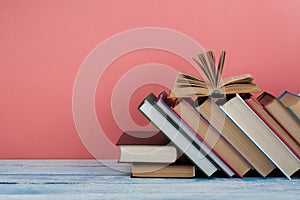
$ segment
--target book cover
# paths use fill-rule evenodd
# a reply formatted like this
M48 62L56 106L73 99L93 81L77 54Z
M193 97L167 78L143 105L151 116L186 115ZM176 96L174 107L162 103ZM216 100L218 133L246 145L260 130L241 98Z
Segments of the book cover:
M117 145L167 145L171 142L164 136L164 134L160 132L148 131L126 131L122 133L116 144Z

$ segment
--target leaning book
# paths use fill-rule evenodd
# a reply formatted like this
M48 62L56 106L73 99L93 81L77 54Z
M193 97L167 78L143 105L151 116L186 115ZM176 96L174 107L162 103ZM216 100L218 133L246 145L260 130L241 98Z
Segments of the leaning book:
M232 121L220 108L211 98L207 98L199 98L196 103L196 109L215 129L219 131L224 138L249 162L258 173L265 177L271 173L275 168L275 167L272 163L260 150L245 134L239 127L239 126Z
M270 114L279 122L282 127L284 127L297 143L299 146L300 144L300 123L298 120L276 97L266 92L262 93L257 99Z
M208 177L212 176L218 169L200 150L195 147L191 140L184 136L175 124L169 119L167 117L155 104L154 102L156 98L154 94L151 94L147 96L141 104L140 103L139 109L158 129L164 133L167 138L182 152Z
M205 121L188 102L182 99L174 106L174 110L180 115L182 119L190 125L195 131L217 154L222 160L236 172L236 174L242 178L246 173L252 169L248 163L224 138L212 127Z
M209 144L205 142L205 140L198 135L190 126L189 124L185 122L175 110L173 110L173 106L175 105L176 99L173 99L167 98L168 95L164 90L159 96L156 101L156 104L161 110L165 114L175 123L186 136L193 140L193 143L199 148L215 163L230 177L234 176L235 172L221 159Z
M245 99L245 101L250 108L257 114L272 131L279 137L281 141L285 143L288 148L293 152L298 159L300 158L300 147L296 142L282 126L266 111L263 107L254 97L250 96L250 97Z
M291 176L297 172L300 168L300 162L296 157L284 144L276 135L256 114L244 101L238 94L231 99L221 106L220 106L225 112L244 132L257 146L273 163L287 178L291 179Z

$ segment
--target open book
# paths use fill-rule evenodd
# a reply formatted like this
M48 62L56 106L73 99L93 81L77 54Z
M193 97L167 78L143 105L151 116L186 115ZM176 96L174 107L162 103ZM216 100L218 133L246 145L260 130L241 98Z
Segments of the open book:
M216 61L215 56L213 51L208 51L205 53L199 53L198 56L199 60L193 58L193 59L205 74L207 80L202 79L182 72L178 73L176 81L173 89L169 97L173 97L182 98L184 97L203 96L222 97L226 94L245 93L262 92L262 89L253 82L253 78L250 74L246 74L235 76L229 77L222 80L221 77L224 65L225 57L225 50L223 50L220 56L218 66L216 66Z

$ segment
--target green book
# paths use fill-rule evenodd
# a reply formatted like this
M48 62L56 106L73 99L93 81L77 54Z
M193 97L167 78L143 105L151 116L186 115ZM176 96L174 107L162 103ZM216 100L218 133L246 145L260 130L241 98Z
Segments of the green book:
M156 98L154 94L150 93L139 106L139 110L173 143L174 147L175 146L189 158L203 173L209 177L218 170L216 166L197 148L194 145L191 140L184 136L178 128L157 106L154 102Z

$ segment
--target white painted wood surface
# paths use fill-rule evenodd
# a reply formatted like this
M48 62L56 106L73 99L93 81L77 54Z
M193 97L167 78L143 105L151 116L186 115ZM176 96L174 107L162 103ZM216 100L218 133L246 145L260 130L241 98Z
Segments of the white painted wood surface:
M91 199L171 199L262 199L279 199L300 200L300 179L287 180L286 178L251 178L239 179L217 178L207 179L203 178L189 179L150 179L130 178L128 173L130 170L130 165L121 164L114 161L107 161L113 169L96 160L0 160L0 200L21 199L33 200L38 199L48 200L53 199L68 199L72 200Z

